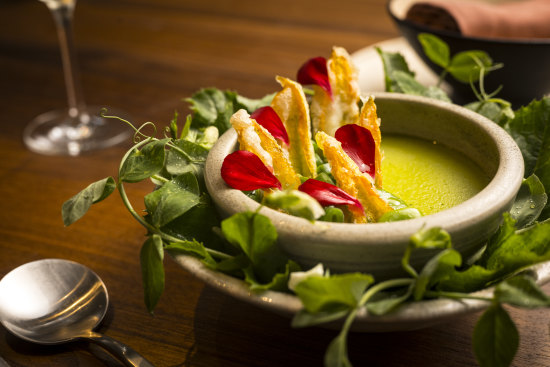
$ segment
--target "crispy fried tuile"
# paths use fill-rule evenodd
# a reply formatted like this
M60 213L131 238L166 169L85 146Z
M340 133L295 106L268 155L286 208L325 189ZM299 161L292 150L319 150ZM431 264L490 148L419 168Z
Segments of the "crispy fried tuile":
M349 55L345 49L340 47L333 47L331 58L327 62L327 68L329 80L332 91L332 97L323 89L318 86L312 86L315 92L311 102L311 113L314 132L323 131L332 137L339 126L351 123L356 123L359 116L359 112L358 103L360 99L357 78L357 72L353 64Z
M393 210L378 194L369 180L359 169L353 160L346 154L337 140L323 132L318 132L315 137L318 145L322 150L331 167L332 173L339 187L350 195L357 198L363 206L366 216L362 216L358 213L352 210L355 223L376 222L386 212Z
M368 129L371 133L375 143L375 184L377 188L382 188L382 180L381 163L382 159L381 142L380 120L377 116L376 104L373 97L370 95L364 103L357 124Z
M289 79L277 75L276 79L283 88L275 95L271 103L271 107L275 110L285 126L290 140L289 149L289 155L291 164L298 173L306 177L311 178L316 177L316 166L314 149L312 142L310 117L308 104L301 85Z
M247 150L257 155L262 161L273 173L281 183L284 189L293 189L298 187L301 182L297 174L292 167L287 155L268 131L251 118L245 110L241 109L234 114L231 118L231 123L237 132L241 150Z

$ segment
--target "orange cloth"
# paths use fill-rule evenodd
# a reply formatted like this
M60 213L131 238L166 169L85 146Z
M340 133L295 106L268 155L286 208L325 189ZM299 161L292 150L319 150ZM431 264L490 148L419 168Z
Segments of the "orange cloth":
M440 29L455 30L466 36L474 36L488 38L550 38L550 0L530 0L493 3L462 0L428 0L415 3L407 12L407 19Z

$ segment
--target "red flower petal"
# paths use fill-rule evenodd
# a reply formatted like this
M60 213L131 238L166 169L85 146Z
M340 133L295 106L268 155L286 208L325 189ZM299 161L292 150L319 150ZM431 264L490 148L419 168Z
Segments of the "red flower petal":
M260 125L269 131L270 134L275 138L281 140L286 144L289 145L289 138L285 127L280 118L274 109L270 106L260 107L249 116L253 119Z
M277 178L271 173L261 160L261 159L251 152L242 150L238 150L230 154L225 158L221 168L221 175L225 182L232 188L245 191L267 188L282 188L281 184Z
M367 129L361 126L354 124L349 124L341 127L335 132L335 137L341 144L343 149L348 155L358 166L361 172L367 173L374 178L375 174L375 150L376 146L371 132Z
M309 60L301 66L297 74L297 81L301 84L305 85L312 84L318 85L322 88L331 96L332 96L331 88L328 76L327 64L327 60L323 57L317 57Z
M309 179L299 186L298 190L303 192L309 195L318 201L322 206L337 205L354 205L362 211L364 210L360 202L355 198L336 186L325 182L313 179Z

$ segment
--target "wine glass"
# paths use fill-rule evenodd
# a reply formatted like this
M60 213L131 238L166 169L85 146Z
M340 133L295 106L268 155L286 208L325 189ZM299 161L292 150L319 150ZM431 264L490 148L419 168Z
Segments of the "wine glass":
M68 102L68 108L44 113L33 119L24 130L23 139L28 148L35 152L48 155L65 155L76 156L84 152L108 147L120 143L129 137L132 131L127 125L117 120L104 118L100 114L101 108L94 106L86 106L83 97L77 69L76 56L73 44L72 21L76 0L39 0L45 3L50 10L54 18L60 44L62 62ZM124 112L109 109L109 115L124 116Z

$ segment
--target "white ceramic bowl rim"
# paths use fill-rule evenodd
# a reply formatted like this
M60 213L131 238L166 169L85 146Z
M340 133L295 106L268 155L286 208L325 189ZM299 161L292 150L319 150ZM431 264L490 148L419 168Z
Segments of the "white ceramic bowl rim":
M260 212L270 218L277 228L280 234L284 232L289 235L307 232L308 236L323 236L325 241L334 241L340 243L340 246L355 245L358 240L367 237L378 238L386 240L390 237L406 241L421 228L441 227L450 232L456 231L470 223L474 217L480 222L494 215L494 208L487 203L499 203L506 198L514 199L522 182L524 166L521 152L515 142L507 132L490 120L461 106L424 97L392 93L374 93L375 100L382 99L430 105L436 108L454 113L473 121L489 136L495 141L498 150L499 162L496 173L487 186L472 198L452 208L430 215L405 221L361 224L319 222L311 223L305 219L288 215L266 207L261 207ZM215 196L224 199L218 200L217 205L228 212L238 212L257 209L259 204L240 191L228 187L221 177L220 170L225 156L236 148L237 133L232 129L225 133L211 150L206 163L206 183L209 191L218 190ZM381 116L383 129L385 117ZM346 238L342 238L342 233L346 233Z

